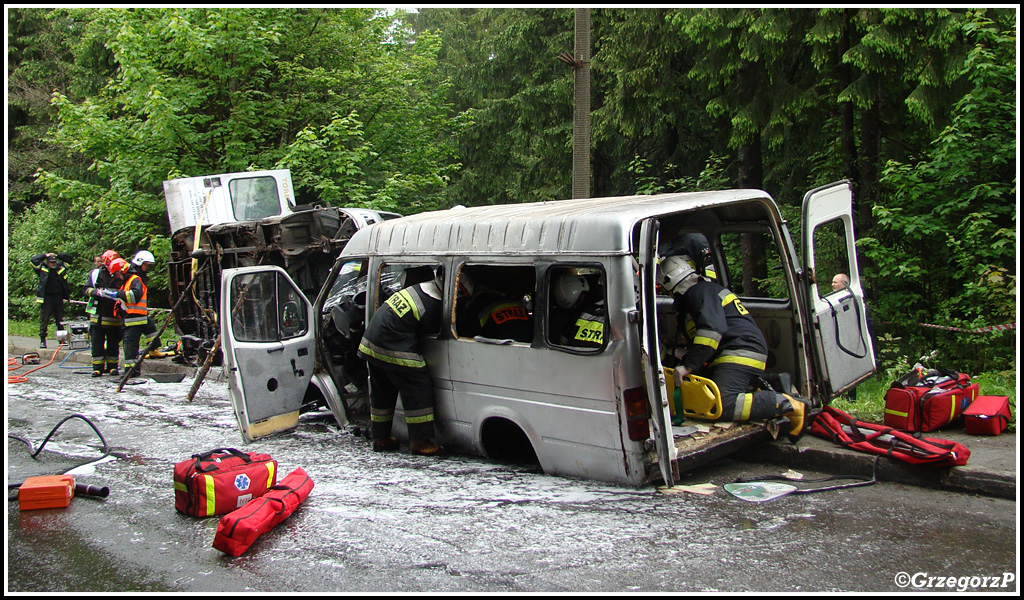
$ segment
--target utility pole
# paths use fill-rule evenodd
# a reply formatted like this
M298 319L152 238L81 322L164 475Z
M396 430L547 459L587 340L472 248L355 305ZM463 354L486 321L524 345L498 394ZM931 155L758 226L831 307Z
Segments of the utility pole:
M590 80L590 40L591 24L589 8L575 8L575 17L574 55L560 54L557 58L572 67L574 71L573 161L572 198L590 198L590 122L591 99Z

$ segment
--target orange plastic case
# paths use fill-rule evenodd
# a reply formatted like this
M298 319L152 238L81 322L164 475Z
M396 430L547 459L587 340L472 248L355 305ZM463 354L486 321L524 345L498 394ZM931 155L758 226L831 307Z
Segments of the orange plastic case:
M19 487L18 495L20 510L28 510L52 508L63 508L69 505L75 489L74 477L70 475L60 475L58 476L42 476L30 477Z

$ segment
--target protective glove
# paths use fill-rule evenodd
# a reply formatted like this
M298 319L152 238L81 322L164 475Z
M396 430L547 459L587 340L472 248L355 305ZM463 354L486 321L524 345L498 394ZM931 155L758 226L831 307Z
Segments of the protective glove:
M118 298L118 294L117 290L107 289L97 289L97 297L100 297L116 301Z

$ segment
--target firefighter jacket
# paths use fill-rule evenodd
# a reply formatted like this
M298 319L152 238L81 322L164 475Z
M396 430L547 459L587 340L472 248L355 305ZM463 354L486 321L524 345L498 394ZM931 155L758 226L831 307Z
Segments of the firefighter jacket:
M569 319L567 329L563 333L562 343L569 346L594 349L603 347L604 343L605 323L605 309L604 302L600 301L583 307L579 312Z
M56 267L50 267L46 262L46 253L31 256L30 261L39 276L39 281L36 292L36 301L41 304L46 295L59 295L66 300L70 300L70 286L65 277L67 267L66 263L71 261L73 257L64 253L57 254L57 263Z
M707 365L731 363L749 366L764 371L767 358L767 346L763 335L736 295L719 284L701 279L684 294L674 296L674 305L678 314L685 317L684 331L690 345L680 364L695 371Z
M358 348L358 355L366 359L372 359L393 365L416 369L427 369L420 347L419 338L424 335L436 333L440 330L442 307L441 298L424 289L426 285L436 290L431 282L414 285L392 294L372 316Z
M503 296L499 294L485 292L473 301L469 310L474 314L477 321L474 325L474 329L481 336L493 339L509 339L521 342L530 342L533 337L533 322L527 309L522 300ZM462 329L458 332L462 335Z
M126 327L145 325L148 321L148 289L145 272L133 266L118 294L121 304L121 310L124 315L124 323Z
M115 316L115 310L118 304L115 300L105 297L99 296L96 292L102 289L117 289L121 286L115 281L106 268L98 268L92 270L87 277L86 283L82 287L82 292L89 300L86 308L91 323L106 326L120 326L122 322L120 316Z

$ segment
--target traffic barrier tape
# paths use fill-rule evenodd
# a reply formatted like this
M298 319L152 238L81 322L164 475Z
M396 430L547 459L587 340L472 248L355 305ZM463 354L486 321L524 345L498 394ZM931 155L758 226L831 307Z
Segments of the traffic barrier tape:
M920 326L965 333L982 333L1005 330L1016 329L1016 323L1012 323L1001 325L990 326L973 329L966 329L954 327L937 325L935 324L919 323Z

